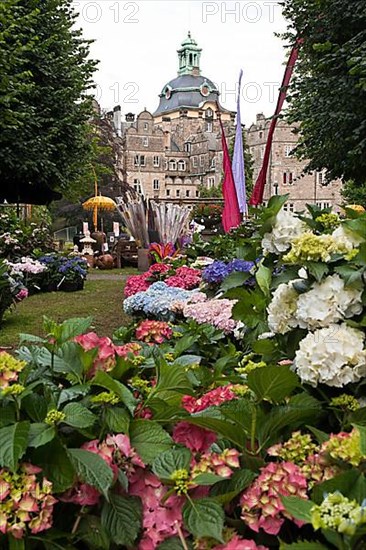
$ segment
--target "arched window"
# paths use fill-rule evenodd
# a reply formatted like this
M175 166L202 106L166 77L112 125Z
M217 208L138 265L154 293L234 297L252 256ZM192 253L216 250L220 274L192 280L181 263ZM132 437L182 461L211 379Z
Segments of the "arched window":
M178 163L178 170L181 171L185 171L186 167L186 164L184 160L179 160Z
M169 162L169 170L174 171L177 169L177 164L175 159L171 159Z

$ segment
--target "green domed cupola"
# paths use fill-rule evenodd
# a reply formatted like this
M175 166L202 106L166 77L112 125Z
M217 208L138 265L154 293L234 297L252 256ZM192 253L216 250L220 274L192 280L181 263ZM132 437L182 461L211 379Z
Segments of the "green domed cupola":
M197 42L192 38L189 30L187 38L183 41L181 45L182 47L178 50L179 66L178 75L191 75L200 76L200 57L202 49L198 47Z

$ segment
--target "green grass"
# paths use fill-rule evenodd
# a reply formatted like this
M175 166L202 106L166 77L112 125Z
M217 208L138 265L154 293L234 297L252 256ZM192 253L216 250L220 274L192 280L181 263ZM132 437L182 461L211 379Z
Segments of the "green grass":
M43 293L31 296L18 305L15 310L6 313L0 329L0 347L17 347L19 340L18 333L28 333L43 336L42 325L42 317L45 315L60 323L68 318L93 316L93 329L101 336L111 336L116 329L127 324L129 319L123 312L122 307L124 282L109 280L95 280L93 281L86 281L84 290L76 292L61 292ZM116 270L103 273L117 274Z

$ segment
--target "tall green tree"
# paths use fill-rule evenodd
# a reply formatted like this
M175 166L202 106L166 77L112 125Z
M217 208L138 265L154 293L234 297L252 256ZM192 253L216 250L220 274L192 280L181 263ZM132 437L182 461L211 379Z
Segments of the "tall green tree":
M92 77L96 63L88 58L90 42L82 38L82 31L75 28L76 15L72 7L72 0L1 0L0 6L0 200L11 202L46 203L54 198L69 194L72 186L93 156L92 145L88 135L88 121L92 113L92 103L88 91L92 86Z
M286 39L289 44L293 44L296 37L303 39L288 97L289 105L287 116L290 123L299 122L299 144L296 151L297 156L303 159L310 159L308 170L319 170L326 169L328 180L340 178L344 181L352 180L348 187L365 187L366 183L366 12L364 0L283 0L283 12L289 23Z

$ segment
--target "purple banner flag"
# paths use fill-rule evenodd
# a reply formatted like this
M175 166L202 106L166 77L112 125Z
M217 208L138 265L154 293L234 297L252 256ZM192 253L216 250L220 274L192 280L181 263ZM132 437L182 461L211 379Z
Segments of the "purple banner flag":
M242 130L240 109L241 81L243 73L241 69L239 77L239 81L237 103L236 132L235 142L232 163L232 168L236 191L240 212L247 216L247 201L246 192L245 171Z

